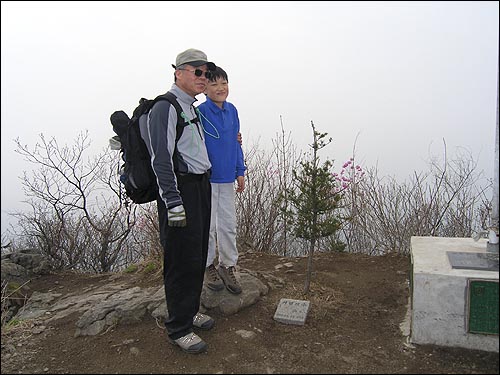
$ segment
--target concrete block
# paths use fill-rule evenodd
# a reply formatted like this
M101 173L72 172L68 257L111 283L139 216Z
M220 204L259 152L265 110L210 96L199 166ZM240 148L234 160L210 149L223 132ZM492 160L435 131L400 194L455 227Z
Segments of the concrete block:
M486 252L486 240L480 240L476 242L471 238L415 237L411 237L412 278L411 287L411 327L410 342L417 344L429 344L499 352L499 335L471 333L467 331L468 307L468 288L469 280L482 280L498 282L499 272L493 271L453 268L450 263L447 252Z

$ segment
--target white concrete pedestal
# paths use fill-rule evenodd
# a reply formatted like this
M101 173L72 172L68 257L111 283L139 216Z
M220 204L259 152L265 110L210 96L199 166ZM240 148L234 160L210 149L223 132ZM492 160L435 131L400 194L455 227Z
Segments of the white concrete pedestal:
M476 242L471 238L415 237L411 237L411 252L412 270L411 323L410 342L417 344L429 344L499 352L499 335L469 333L467 329L468 308L467 304L468 294L468 280L499 281L499 271L492 271L461 269L453 269L448 259L447 252L486 252L486 240L482 239Z

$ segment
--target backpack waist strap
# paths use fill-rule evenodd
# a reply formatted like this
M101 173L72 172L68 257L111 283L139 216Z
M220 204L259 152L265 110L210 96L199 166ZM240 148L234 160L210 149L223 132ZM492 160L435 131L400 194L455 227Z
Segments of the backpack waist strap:
M208 180L209 179L211 175L211 171L209 170L203 174L184 173L180 172L176 172L176 176L179 181L186 181L184 182L191 181L201 181L205 176Z

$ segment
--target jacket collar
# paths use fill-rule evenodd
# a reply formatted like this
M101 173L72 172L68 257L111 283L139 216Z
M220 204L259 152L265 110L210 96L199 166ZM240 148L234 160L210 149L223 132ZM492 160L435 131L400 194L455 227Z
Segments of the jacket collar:
M209 109L214 113L218 113L224 111L225 111L226 107L225 101L223 104L223 108L218 107L208 96L206 96L206 100L208 108Z
M179 101L181 101L190 105L191 105L198 100L186 93L181 89L174 83L170 91L177 97Z

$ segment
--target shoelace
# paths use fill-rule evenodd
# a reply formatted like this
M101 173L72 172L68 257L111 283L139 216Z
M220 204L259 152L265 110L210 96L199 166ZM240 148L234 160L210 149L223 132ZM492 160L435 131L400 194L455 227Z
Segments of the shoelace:
M195 337L194 333L190 333L189 335L182 337L182 340L181 341L186 344L195 339Z
M214 279L215 281L219 279L217 272L215 268L216 267L211 266L210 268L209 266L209 274L213 281Z
M198 314L196 315L195 315L194 319L194 323L199 324L201 324L202 323L204 318L203 317L202 315Z
M230 276L232 281L235 283L237 282L236 277L234 273L234 266L233 268L232 266L227 268L227 271Z

